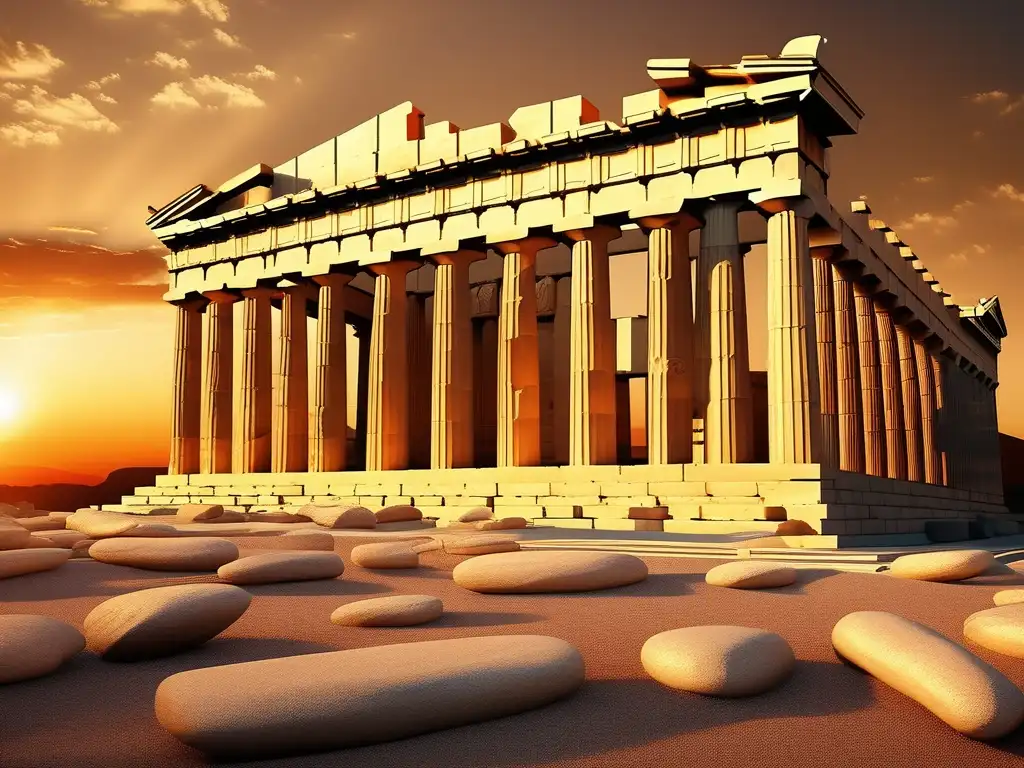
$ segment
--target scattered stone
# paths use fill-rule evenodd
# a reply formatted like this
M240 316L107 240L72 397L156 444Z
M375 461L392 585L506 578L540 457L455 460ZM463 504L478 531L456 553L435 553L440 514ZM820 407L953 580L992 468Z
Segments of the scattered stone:
M438 598L426 595L399 595L361 600L341 606L332 613L331 620L335 624L347 626L388 627L411 626L425 623L435 620L443 614L443 602Z
M188 584L140 590L109 599L94 608L85 618L84 629L88 647L108 661L134 661L170 655L201 645L225 630L246 612L253 597L243 589L225 584Z
M900 578L940 582L958 581L981 575L993 565L994 557L993 553L983 550L954 550L905 555L897 558L892 562L889 574Z
M290 551L258 554L240 558L218 569L218 577L231 584L260 584L337 578L344 572L344 563L341 557L333 552L305 551Z
M67 623L47 616L25 615L0 615L0 684L7 684L35 678L52 673L78 653L85 647L85 639L79 631Z
M246 514L235 510L223 510L221 514L211 518L204 519L193 521L196 522L213 524L228 523L242 523L247 521Z
M26 519L46 516L47 512L43 510L35 510L33 505L28 502L19 502L13 505L0 503L0 513L13 519Z
M222 504L186 504L178 507L176 515L179 520L186 523L208 521L221 516L225 512Z
M51 548L57 545L47 539L36 536L30 533L30 537L27 543L22 546L26 549L35 548Z
M168 524L154 523L142 523L120 535L126 537L159 538L179 535L178 530L173 526Z
M996 606L1000 606L1020 603L1024 603L1024 589L1009 589L998 592L993 595L993 601Z
M65 522L67 529L76 530L92 538L104 538L122 535L138 525L138 520L120 514L88 509L80 509L67 518Z
M416 568L419 564L419 554L413 550L410 542L382 542L359 545L351 549L351 557L353 562L360 567L371 569L399 569Z
M51 518L47 516L40 516L31 518L23 518L16 520L20 525L30 532L41 531L65 530L65 520L59 520Z
M793 584L796 580L797 574L794 568L771 563L745 560L739 560L716 566L708 571L705 580L708 585L744 589L754 589L780 587Z
M302 513L318 525L328 528L337 529L373 529L376 525L376 518L371 510L361 506L326 506L308 505L302 508Z
M304 522L312 522L311 518L301 514L295 513L262 511L264 512L249 512L245 514L246 522L279 523L284 523L286 524Z
M519 517L511 517L509 518L503 518L495 520L485 520L475 523L475 528L482 531L499 530L522 529L528 527L528 522L525 518Z
M474 556L506 552L515 552L521 550L518 542L510 536L494 535L471 535L450 538L442 543L443 550L448 554Z
M491 508L483 506L478 506L470 509L466 512L458 516L457 522L464 523L471 523L489 520L493 519L494 513Z
M0 519L0 551L20 549L28 544L31 537L31 531L14 522L8 523Z
M452 572L453 579L458 585L475 592L488 593L530 593L587 591L614 588L642 581L648 574L647 565L639 558L628 554L582 551L533 550L482 555L458 564Z
M421 511L414 506L404 505L393 505L378 510L375 514L377 524L386 523L391 523L413 521L417 521L421 520L423 516Z
M76 543L71 548L71 557L75 559L82 558L91 558L89 551L91 547L96 541L92 539L86 539Z
M60 511L51 511L47 513L48 517L52 519L65 520L73 514L72 512Z
M662 632L647 640L641 651L641 661L646 671L657 681L672 688L703 694L728 697L754 696L774 688L790 676L795 664L795 657L788 643L779 635L759 629L735 626L695 626Z
M180 741L205 753L225 757L267 757L298 751L321 751L384 742L514 714L548 704L573 692L584 682L584 663L578 651L563 640L545 636L509 635L407 643L287 657L185 671L168 677L158 687L154 703L158 722Z
M71 549L76 543L88 539L85 535L77 531L61 530L59 531L47 531L30 534L34 537L39 539L44 542L49 542L47 546Z
M44 571L52 570L67 562L71 555L69 550L44 545L43 548L24 549L0 551L0 579L14 577Z
M840 656L919 703L956 730L975 739L993 739L1014 731L1024 720L1024 694L998 670L930 628L890 613L861 610L843 617L835 626L832 633L832 644Z
M275 544L279 543L283 548L291 550L334 551L335 539L331 534L321 531L300 530L287 532L278 537L274 537Z
M152 570L183 571L213 571L238 558L239 552L236 544L225 539L201 537L185 538L128 538L106 539L96 542L89 548L89 554L93 559L110 564L120 565Z
M1019 658L1024 658L1024 603L1010 603L999 607L982 610L970 615L964 622L964 636L969 640L991 651Z
M801 520L787 520L780 523L777 527L775 534L777 536L794 536L817 535L819 534L808 522Z

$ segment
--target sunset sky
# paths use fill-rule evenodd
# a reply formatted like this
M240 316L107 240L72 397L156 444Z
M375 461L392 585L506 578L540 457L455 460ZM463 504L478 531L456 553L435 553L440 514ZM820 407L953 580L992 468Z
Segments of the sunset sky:
M605 119L620 121L622 96L653 88L644 70L648 57L685 57L707 64L736 62L742 54L778 53L787 40L805 34L824 34L822 61L866 112L859 136L838 138L833 153L829 195L838 209L860 196L915 249L940 282L963 305L998 292L1010 333L1000 357L1000 429L1024 436L1024 257L1024 62L1019 55L1020 0L867 0L829 3L807 0L688 2L681 0L300 0L0 0L0 479L10 466L52 467L100 475L115 467L165 464L169 432L173 311L160 300L166 280L164 250L144 226L147 204L159 207L201 181L213 187L256 162L279 163L404 100L425 110L428 122L450 120L463 128L506 120L516 107L582 93L599 107ZM752 344L752 365L764 369L763 350Z

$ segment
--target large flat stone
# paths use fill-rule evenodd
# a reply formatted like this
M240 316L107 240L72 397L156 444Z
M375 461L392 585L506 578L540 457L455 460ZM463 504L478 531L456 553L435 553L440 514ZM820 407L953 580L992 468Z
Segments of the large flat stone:
M63 548L47 547L46 542L41 542L44 546L30 549L0 551L0 579L14 577L54 569L62 565L70 559L71 551Z
M485 593L532 593L589 591L618 587L642 581L649 573L643 560L632 555L616 553L554 550L535 550L482 555L463 562L456 566L452 573L453 580L465 589Z
M1024 658L1024 603L1013 603L972 613L965 621L963 630L965 638L991 651L1019 658Z
M202 537L170 538L134 538L109 538L98 541L89 548L89 554L93 559L110 564L120 565L152 570L181 571L213 571L239 557L237 545L225 539Z
M890 566L889 575L901 578L940 582L958 581L981 575L995 563L994 554L984 550L953 550L905 555L895 559Z
M797 574L794 568L773 563L747 560L738 560L714 567L706 573L705 580L709 585L741 589L751 589L772 588L791 585L795 582Z
M13 683L42 676L53 672L85 647L85 639L79 631L67 623L50 617L30 615L0 615L0 684Z
M362 626L385 627L411 626L425 623L439 618L443 611L443 602L438 598L427 595L397 595L356 601L341 606L332 613L331 621L336 624L346 626Z
M218 569L218 576L228 583L242 585L275 583L336 578L344 572L344 563L341 557L334 552L312 551L282 551L246 556L229 563Z

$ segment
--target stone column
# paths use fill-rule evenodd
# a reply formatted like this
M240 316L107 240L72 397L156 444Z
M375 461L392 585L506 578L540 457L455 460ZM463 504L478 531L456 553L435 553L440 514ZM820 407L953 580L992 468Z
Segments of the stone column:
M694 405L698 418L704 417L705 463L744 463L753 459L752 409L745 293L744 252L739 243L737 215L743 203L736 201L723 201L710 204L704 211L705 223L701 231L701 247L697 262L697 276L695 320L695 364Z
M875 308L876 325L878 329L886 442L886 454L887 476L894 479L907 479L907 451L898 342L893 318L888 310L876 303Z
M543 238L527 238L498 244L494 248L503 254L503 270L498 327L497 392L497 466L535 466L539 464L541 453L539 368L537 327L535 262L537 251L554 246L554 241Z
M895 325L899 357L906 447L907 451L907 479L916 482L924 482L924 458L922 438L922 425L921 390L919 386L913 339L904 325Z
M863 432L865 455L865 472L872 476L887 477L884 405L882 388L879 341L872 292L860 283L854 283L854 292L857 316L859 372L860 376L863 414Z
M852 276L834 262L831 266L832 272L833 299L835 318L835 343L839 453L839 467L842 471L865 473L864 440L864 429L862 420L861 391L857 328L857 314Z
M200 424L202 360L202 316L200 311L205 301L192 299L176 303L175 353L174 366L173 411L170 457L168 474L175 475L197 473L200 468Z
M774 213L768 221L768 394L770 461L774 463L814 463L820 461L821 425L818 386L818 366L814 316L814 285L808 238L808 217L812 214L801 205Z
M483 258L484 254L477 251L458 251L434 256L436 265L433 310L433 349L431 398L430 466L434 469L474 466L474 433L473 330L471 316L469 278L470 264Z
M819 378L819 394L821 425L821 464L830 467L838 467L840 451L839 438L838 377L836 347L836 323L831 259L832 248L816 248L811 250L814 285L815 332L817 347Z
M935 378L933 373L931 356L923 340L914 339L914 358L920 390L921 429L923 456L924 481L931 484L942 484L940 455L938 449L936 415Z
M406 275L416 264L409 262L388 262L368 267L375 276L374 306L369 355L366 454L366 471L407 469L409 455L407 313Z
M689 233L701 223L685 212L674 216L641 219L638 223L648 231L648 355L647 402L648 464L687 464L693 460L693 383L694 369L692 287L689 253Z
M243 289L242 358L242 373L237 404L236 426L237 437L234 443L233 472L238 473L267 472L271 470L272 406L271 298L274 293L270 288Z
M565 236L572 242L569 376L570 380L569 405L569 465L616 464L615 325L611 318L608 243L622 234L617 228L597 226L587 229L566 231Z
M345 291L353 276L343 274L325 274L312 278L318 286L318 306L314 365L309 420L308 469L312 472L329 472L344 471L347 467L347 407L347 326L345 320Z
M949 438L949 428L950 404L946 398L946 357L940 353L930 354L930 362L934 387L935 417L934 426L939 465L939 478L938 482L945 486L951 485L950 475L948 442Z
M354 325L354 336L358 340L357 361L356 431L353 450L358 462L365 468L368 423L369 379L370 357L372 326L372 322Z
M213 292L205 296L210 302L207 307L205 370L202 408L200 472L204 474L232 473L233 377L233 345L234 305L240 297L224 292Z
M309 419L307 330L308 302L315 296L310 285L285 281L281 303L279 364L274 396L272 471L276 473L307 471L309 456Z

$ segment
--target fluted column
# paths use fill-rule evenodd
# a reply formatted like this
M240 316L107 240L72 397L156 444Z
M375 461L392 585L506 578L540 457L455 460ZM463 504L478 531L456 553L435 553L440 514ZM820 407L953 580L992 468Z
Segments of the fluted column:
M376 275L369 359L368 382L366 465L368 471L407 468L409 455L407 316L406 274L417 265L409 262L389 262L368 267Z
M567 231L564 235L572 242L570 327L569 394L569 465L615 464L617 459L616 430L615 353L615 328L611 315L608 252L608 243L621 235L617 228L599 226L586 229Z
M310 472L329 472L342 471L347 468L347 331L344 296L352 276L343 274L325 274L312 278L318 286L317 296L318 304L314 366L309 414L308 467Z
M173 475L197 473L200 467L200 420L202 373L202 317L200 310L205 302L201 300L187 300L176 304L176 317L172 431L168 473Z
M232 469L233 377L233 348L234 304L239 300L239 296L223 292L215 292L205 295L210 302L207 307L205 364L202 406L200 472L204 474L230 473Z
M947 379L946 375L946 357L940 353L930 354L930 362L934 387L935 416L934 427L939 466L939 479L935 481L945 486L951 486L950 474L948 441L949 441L950 404L946 396Z
M938 450L935 387L935 380L931 357L924 340L914 339L914 358L920 390L921 426L921 435L923 454L924 481L933 484L942 483L940 455Z
M480 251L459 251L433 256L436 265L433 307L433 322L430 453L430 466L435 469L473 466L474 454L473 411L474 407L473 356L474 337L470 309L469 267L471 263L485 257Z
M553 246L555 241L542 238L527 238L498 244L494 247L503 255L503 271L498 328L497 391L497 466L537 466L541 456L539 357L537 323L535 263L537 251Z
M893 319L889 311L875 303L875 315L878 331L886 444L887 476L894 479L907 479L907 452L898 341Z
M638 223L648 231L648 340L647 419L648 464L689 464L693 459L694 369L692 284L689 254L689 233L701 223L687 213L672 216L641 219Z
M814 285L815 330L817 349L819 375L818 379L821 426L821 463L830 467L839 467L839 431L837 367L835 329L834 292L831 261L832 248L816 248L811 250Z
M882 386L879 339L872 294L870 290L858 283L853 283L857 317L859 370L861 386L865 459L865 472L870 475L881 477L887 476L884 404Z
M808 212L794 208L774 213L768 221L768 394L770 461L774 463L814 463L820 461L821 427L818 385L818 365L814 318L814 285L808 238Z
M314 294L311 285L295 283L283 286L279 331L279 360L274 392L272 471L277 473L307 471L309 455L309 420L307 327L308 305Z
M864 442L861 401L861 389L857 327L857 315L853 279L838 265L831 264L832 275L837 395L837 420L839 447L839 467L842 471L865 473Z
M924 482L924 459L921 422L922 418L921 393L918 378L914 347L914 340L904 325L896 325L895 329L897 338L904 418L904 430L907 454L907 480L918 482Z
M357 357L357 366L356 429L353 452L357 458L357 467L360 461L365 469L368 424L369 378L372 322L369 323L359 323L354 326L354 334L358 344Z
M739 463L752 461L753 455L752 409L745 290L744 251L739 244L738 213L742 205L738 200L712 203L705 210L696 274L697 278L695 318L695 360L696 374L694 399L696 413L704 418L705 463Z
M268 472L271 467L272 412L273 408L272 391L271 298L274 292L269 287L243 290L242 357L242 372L237 403L236 427L237 435L234 444L233 468L235 473Z

